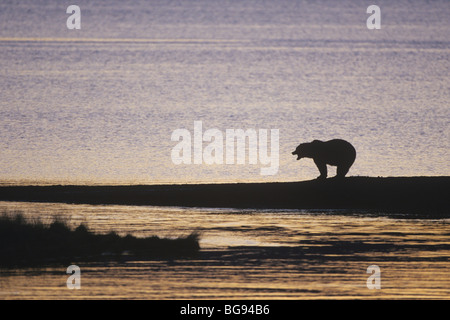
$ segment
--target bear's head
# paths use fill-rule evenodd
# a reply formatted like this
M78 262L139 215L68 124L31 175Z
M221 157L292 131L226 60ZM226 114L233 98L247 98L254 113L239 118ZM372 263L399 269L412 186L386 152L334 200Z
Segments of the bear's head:
M315 153L316 147L316 145L321 142L318 140L314 140L313 142L309 143L303 143L298 146L295 151L292 152L293 155L297 155L297 160L301 160L300 159L305 157L309 158L313 158Z

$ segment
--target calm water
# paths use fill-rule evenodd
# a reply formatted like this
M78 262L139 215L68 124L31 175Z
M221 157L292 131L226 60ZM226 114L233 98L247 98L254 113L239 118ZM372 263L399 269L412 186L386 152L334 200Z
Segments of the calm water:
M81 11L81 30L67 30L66 25L66 5L58 1L33 1L1 1L0 9L0 181L4 183L145 183L302 180L316 177L319 173L311 160L296 161L290 152L301 142L339 137L351 141L359 153L349 175L387 176L450 175L450 135L449 24L450 6L448 1L377 1L382 11L382 30L367 30L367 6L360 1L134 1L78 1ZM280 168L276 176L260 176L260 165L174 165L170 156L175 143L170 138L174 129L185 128L192 132L194 121L202 121L204 129L216 128L224 132L227 128L280 129Z
M66 29L66 4L56 0L2 1L0 7L0 184L110 184L260 181L291 181L312 179L319 174L312 160L296 161L291 153L300 142L341 137L353 143L359 153L349 175L384 176L450 175L450 44L449 1L376 1L381 9L381 30L367 30L367 4L362 1L325 0L313 1L116 1L76 1L81 9L81 30ZM82 265L82 290L72 292L65 287L65 267L2 272L0 298L324 298L450 298L448 219L434 220L360 212L260 211L244 210L0 203L1 210L20 210L30 216L44 218L58 214L70 216L75 224L82 221L98 232L116 231L138 235L178 236L201 230L202 256L195 260L116 263ZM203 129L280 129L280 167L276 176L260 176L261 165L174 165L171 159L173 130L183 128L193 131L194 121L203 121ZM381 268L382 290L367 290L367 267L373 263Z
M69 290L66 286L66 266L53 266L45 268L2 270L0 277L0 298L7 299L193 299L308 299L312 298L413 299L448 299L450 295L450 275L448 268L450 259L449 220L414 219L404 215L383 215L368 212L326 211L277 211L156 207L71 205L65 204L41 204L1 202L0 211L21 211L28 217L50 221L55 215L70 217L74 227L84 221L92 231L104 233L114 230L123 235L130 233L137 236L159 235L165 237L175 237L197 231L201 233L201 254L194 259L167 261L138 261L99 263L72 262L81 268L81 290ZM366 282L369 275L365 272L370 265L377 265L381 272L381 289L368 290Z

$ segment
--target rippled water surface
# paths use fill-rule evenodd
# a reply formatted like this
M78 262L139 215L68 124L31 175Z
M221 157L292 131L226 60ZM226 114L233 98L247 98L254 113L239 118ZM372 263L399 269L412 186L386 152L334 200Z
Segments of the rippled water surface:
M72 262L80 267L82 272L82 290L69 290L66 286L66 266L50 266L46 268L3 270L0 278L2 298L11 299L99 298L154 299L258 299L360 298L429 299L448 299L450 295L450 274L448 270L450 258L449 219L418 219L404 214L386 215L367 212L303 211L279 211L160 207L104 206L58 204L34 204L1 202L0 210L11 212L19 211L31 218L39 217L45 222L56 216L69 217L73 227L84 221L92 231L106 233L112 230L124 235L128 233L138 236L178 237L198 230L201 234L199 257L194 258L158 261L115 261L98 263ZM369 276L366 269L372 265L379 266L381 273L381 289L368 289L366 282Z
M366 28L367 6L359 1L152 1L79 1L82 17L82 30L67 30L65 23L67 17L65 4L55 0L1 1L0 9L0 181L4 183L117 183L121 184L247 181L293 181L317 177L317 169L311 160L296 161L291 153L300 142L341 138L353 143L359 155L349 175L387 176L450 175L449 159L450 135L449 25L450 6L448 1L380 1L383 22L381 31ZM194 121L203 121L203 129L280 129L279 171L273 176L260 176L261 165L174 165L170 153L176 142L171 141L171 133L178 128L193 131Z

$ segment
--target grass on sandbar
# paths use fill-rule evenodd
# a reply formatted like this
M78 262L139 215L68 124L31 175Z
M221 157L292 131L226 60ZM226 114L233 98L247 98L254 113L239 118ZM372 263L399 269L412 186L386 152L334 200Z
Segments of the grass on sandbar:
M51 223L46 224L38 220L34 221L29 221L20 213L13 215L3 213L0 217L0 267L5 267L17 265L31 266L48 262L61 263L71 260L99 260L136 257L144 259L189 257L199 252L199 236L196 232L187 236L174 239L166 239L155 236L144 238L138 238L131 235L121 236L114 232L106 234L96 234L88 230L85 225L81 224L73 230L69 227L67 222L60 218L55 218Z

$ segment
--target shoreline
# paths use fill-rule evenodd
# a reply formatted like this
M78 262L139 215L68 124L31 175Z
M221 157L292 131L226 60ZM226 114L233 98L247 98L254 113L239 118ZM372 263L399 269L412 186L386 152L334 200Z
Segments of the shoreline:
M349 177L342 180L328 179L320 181L314 180L295 182L241 183L209 184L196 184L105 186L59 185L45 186L0 186L0 201L37 202L49 202L79 204L128 205L139 205L228 208L283 209L351 209L396 210L429 214L448 215L450 206L448 192L450 185L450 175L439 177Z

